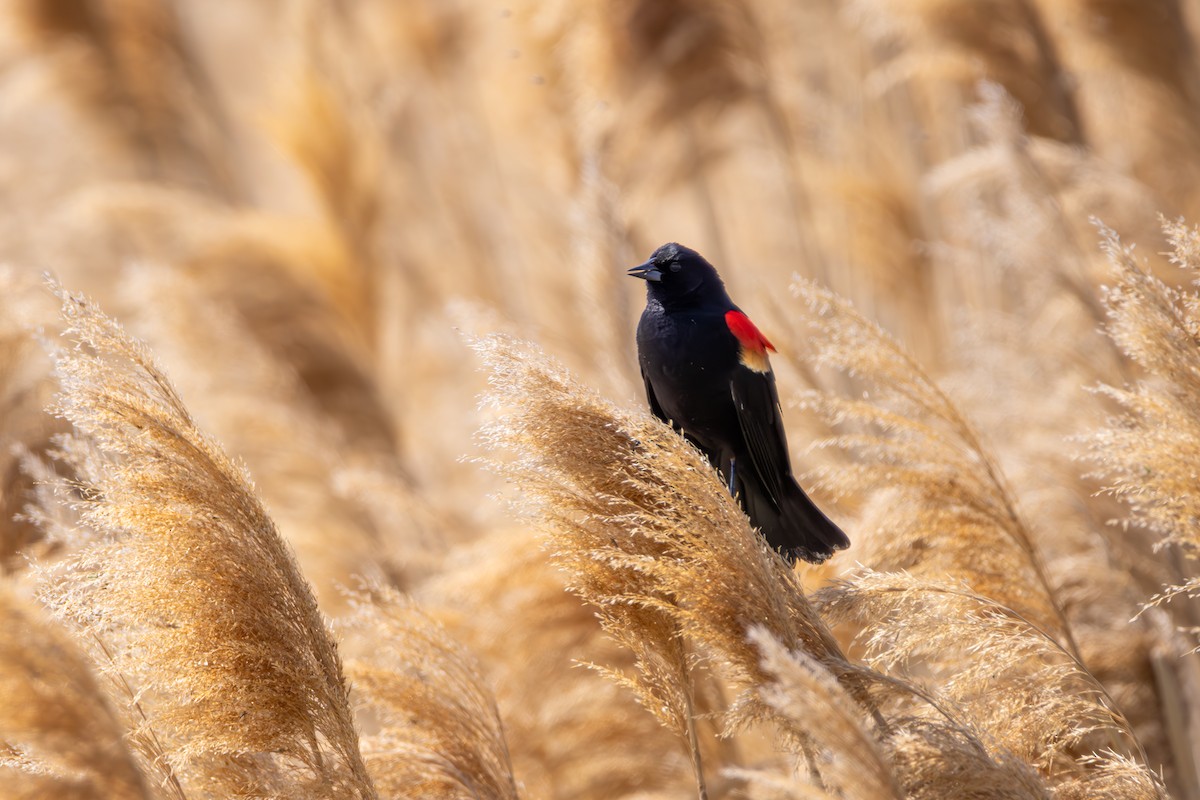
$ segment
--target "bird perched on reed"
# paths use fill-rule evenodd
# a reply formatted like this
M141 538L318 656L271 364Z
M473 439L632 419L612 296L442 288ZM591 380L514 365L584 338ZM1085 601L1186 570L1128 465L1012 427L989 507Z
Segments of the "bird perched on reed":
M819 563L850 544L845 534L813 503L793 477L775 380L767 354L776 348L731 300L715 268L697 252L673 242L657 248L648 261L629 270L627 274L647 281L647 304L637 327L638 357L650 407L655 416L682 432L722 475L729 489L768 542L791 564L798 558Z

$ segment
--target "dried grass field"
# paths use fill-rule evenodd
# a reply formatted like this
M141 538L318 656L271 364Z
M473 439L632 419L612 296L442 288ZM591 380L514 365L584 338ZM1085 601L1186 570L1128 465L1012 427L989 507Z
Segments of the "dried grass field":
M526 800L1090 798L1200 798L1200 339L1200 0L6 0L0 7L0 796L7 798L522 798ZM854 542L827 564L789 569L758 537L705 459L646 409L632 338L645 287L624 272L671 239L704 252L779 352L773 357L797 474Z

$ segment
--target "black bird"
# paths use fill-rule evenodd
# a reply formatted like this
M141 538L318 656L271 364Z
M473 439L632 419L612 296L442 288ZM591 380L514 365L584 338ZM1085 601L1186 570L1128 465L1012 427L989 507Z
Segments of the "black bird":
M731 300L715 268L698 253L674 242L659 247L645 263L629 270L627 274L647 281L647 304L638 324L636 339L641 370L651 411L686 436L721 474L754 525L759 528L769 544L791 564L798 558L819 563L850 544L846 535L815 506L793 477L776 386L767 353L776 349Z

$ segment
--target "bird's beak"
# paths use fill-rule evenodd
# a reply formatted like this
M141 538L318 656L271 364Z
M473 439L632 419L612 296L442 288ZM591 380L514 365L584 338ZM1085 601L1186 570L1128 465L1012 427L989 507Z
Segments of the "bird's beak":
M662 272L652 261L648 261L627 271L627 275L653 282L661 282Z

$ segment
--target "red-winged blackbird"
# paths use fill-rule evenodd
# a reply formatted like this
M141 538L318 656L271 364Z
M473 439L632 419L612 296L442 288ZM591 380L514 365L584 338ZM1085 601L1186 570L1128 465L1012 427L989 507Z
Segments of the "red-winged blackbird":
M769 544L791 564L797 558L819 563L850 544L847 536L812 503L793 477L775 381L766 351L776 349L732 301L714 267L695 251L672 242L659 247L648 261L627 273L647 281L647 304L636 331L639 361L652 413L684 434L722 475L754 525L759 528Z

